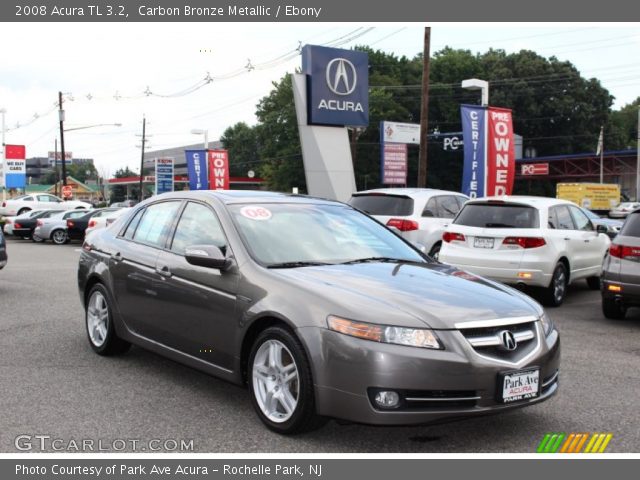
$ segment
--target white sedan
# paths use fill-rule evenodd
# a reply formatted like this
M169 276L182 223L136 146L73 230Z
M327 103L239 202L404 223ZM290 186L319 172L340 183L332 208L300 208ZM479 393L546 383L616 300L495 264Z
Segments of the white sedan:
M108 227L110 225L118 218L123 214L130 210L127 208L122 208L115 210L111 211L111 209L103 211L102 214L98 214L94 216L89 220L87 228L85 232L85 238L93 231Z
M546 304L557 306L563 302L568 284L585 278L590 288L599 290L599 278L603 260L611 242L603 227L596 228L580 208L572 202L550 198L514 196L475 199L467 202L459 214L443 233L443 244L439 257L440 261L497 281L522 287L529 286L544 287Z
M79 208L89 209L93 208L90 203L74 200L65 201L51 194L34 194L32 195L22 195L2 202L0 209L0 215L9 216L21 215L31 210L56 209L81 209Z

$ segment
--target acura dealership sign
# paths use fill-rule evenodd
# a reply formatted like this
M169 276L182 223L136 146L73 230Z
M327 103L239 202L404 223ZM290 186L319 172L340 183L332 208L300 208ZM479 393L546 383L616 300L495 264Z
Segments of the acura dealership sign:
M307 93L308 125L368 126L368 54L361 52L310 45L306 45L302 51L302 63L303 71L307 78Z

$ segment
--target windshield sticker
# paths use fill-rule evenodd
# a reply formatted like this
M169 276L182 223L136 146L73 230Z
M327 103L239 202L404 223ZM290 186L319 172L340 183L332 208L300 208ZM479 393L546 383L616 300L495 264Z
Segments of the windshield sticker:
M260 221L269 220L273 217L271 211L264 207L258 206L246 206L241 208L240 213L243 217L253 220L257 220Z

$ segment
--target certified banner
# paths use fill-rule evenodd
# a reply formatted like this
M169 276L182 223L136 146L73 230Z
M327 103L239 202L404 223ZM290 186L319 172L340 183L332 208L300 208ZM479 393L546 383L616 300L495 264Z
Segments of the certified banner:
M220 189L227 190L230 188L228 151L220 149L222 150L208 150L209 174L209 184L211 189L220 190Z
M5 145L5 162L4 171L6 188L24 189L26 186L26 149L24 145Z
M207 150L186 150L185 153L186 158L190 190L205 190L209 188L207 176Z
M461 112L464 142L464 162L462 187L461 191L471 198L500 195L509 195L512 191L515 172L515 151L511 110L493 107L462 105Z

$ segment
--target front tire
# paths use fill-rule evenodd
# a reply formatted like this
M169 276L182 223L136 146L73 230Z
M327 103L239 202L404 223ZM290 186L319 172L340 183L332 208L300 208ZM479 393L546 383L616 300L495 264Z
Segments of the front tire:
M31 240L35 243L41 243L45 241L45 239L38 236L34 234L31 234Z
M602 309L603 313L606 318L611 319L620 320L625 318L626 312L626 307L620 302L616 302L616 300L611 298L602 298Z
M55 245L62 245L67 243L68 241L67 231L60 229L57 230L53 231L51 235L51 239Z
M560 306L563 302L565 297L568 284L567 270L564 264L560 262L555 267L549 287L545 291L545 303L547 306L556 307Z
M85 309L85 321L88 339L91 347L94 351L100 355L107 356L114 355L126 352L130 347L130 343L117 336L113 320L113 313L112 303L106 289L103 285L98 283L91 290L88 296Z
M278 325L266 329L258 335L251 349L248 365L248 381L252 404L262 422L270 429L281 434L295 434L314 430L324 424L325 420L315 413L315 399L311 369L301 342L288 330Z
M589 277L586 279L589 289L594 290L600 290L600 277L598 276L592 276L594 277Z

